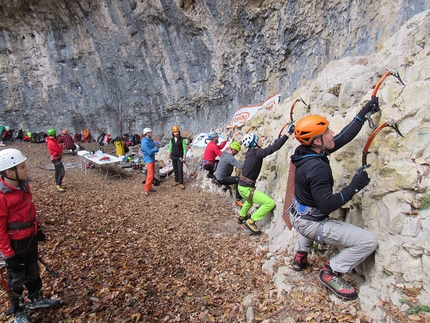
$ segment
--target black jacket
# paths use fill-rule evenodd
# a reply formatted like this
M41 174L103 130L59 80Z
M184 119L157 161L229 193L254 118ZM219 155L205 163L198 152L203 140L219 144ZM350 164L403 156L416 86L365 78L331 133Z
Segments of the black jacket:
M263 163L263 159L267 156L272 154L278 150L284 145L288 138L285 134L282 137L278 139L271 145L263 149L257 148L252 148L247 151L242 171L242 175L247 178L252 180L255 182L257 179L260 173ZM239 185L244 186L256 186L254 185L245 182L239 181Z
M318 154L308 146L301 145L297 147L294 154L291 159L296 168L295 175L295 198L300 204L317 208L327 217L331 213L352 199L354 191L348 187L343 188L339 193L333 194L333 189L334 181L331 168L329 162L328 155L336 151L356 137L363 125L363 121L355 117L354 120L348 125L338 134L334 136L335 147L326 153L322 154Z

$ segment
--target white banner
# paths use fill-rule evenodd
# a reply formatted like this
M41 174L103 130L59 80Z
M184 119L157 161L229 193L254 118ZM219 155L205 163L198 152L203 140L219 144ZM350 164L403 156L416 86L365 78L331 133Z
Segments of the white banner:
M260 105L256 106L245 106L238 109L235 113L232 119L227 126L227 128L233 128L240 127L248 120L252 118L255 114L255 113L263 106Z
M240 127L248 120L252 118L255 114L261 107L272 108L279 102L281 94L277 94L275 95L270 97L266 100L264 102L262 105L248 106L244 106L238 109L233 116L232 119L227 126L227 128L233 128Z
M276 94L276 95L269 97L263 104L263 106L268 108L272 108L278 103L279 103L280 98L281 94Z

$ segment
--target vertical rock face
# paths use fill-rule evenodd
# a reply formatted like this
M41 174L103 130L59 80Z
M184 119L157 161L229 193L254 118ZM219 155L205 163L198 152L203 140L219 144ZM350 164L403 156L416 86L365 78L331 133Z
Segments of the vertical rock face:
M226 123L238 107L262 102L267 97L275 93L291 94L305 80L313 78L330 61L347 55L368 54L373 52L409 18L430 6L429 1L378 2L369 0L363 2L335 1L330 2L266 0L207 0L203 1L185 0L126 1L104 0L87 1L43 0L0 0L0 98L1 124L33 131L45 131L47 127L54 126L80 132L86 127L94 133L103 131L119 135L118 104L123 107L124 132L141 132L142 127L151 126L158 132L168 131L172 124L181 124L184 128L194 131L207 130Z
M380 50L372 55L347 57L330 62L313 80L305 83L290 96L271 109L262 108L239 130L243 133L253 125L259 135L263 135L271 141L276 138L283 125L289 121L289 112L295 99L300 97L311 106L308 110L302 103L294 108L295 121L311 113L326 116L330 122L329 128L338 134L351 121L370 98L374 87L388 69L395 67L406 85L405 87L393 76L386 78L377 92L381 111L372 117L375 124L379 125L389 117L395 119L404 137L400 137L390 126L381 130L372 143L366 160L371 166L367 171L372 181L349 202L332 214L332 218L341 219L370 231L377 236L379 245L376 251L354 270L365 278L363 282L356 281L359 292L360 307L377 322L393 322L382 303L389 303L405 313L412 305L402 302L414 290L417 304L430 305L430 124L429 111L430 93L429 89L430 69L430 9L415 16L401 27L397 33L379 45ZM291 156L299 142L291 137L278 152L265 158L262 170L257 181L257 188L272 197L277 204L272 213L257 224L270 238L268 263L291 263L295 245L299 236L296 230L288 230L282 217L283 205ZM367 122L356 138L329 157L335 183L332 193L337 193L350 183L355 170L361 166L363 149L372 132ZM278 285L278 293L287 292L289 281L294 274L284 275L286 267L279 269L278 281L286 281ZM324 254L322 250L316 251L317 255L329 258L340 251L332 246ZM313 264L321 259L312 255L311 260ZM239 159L243 159L247 149L242 149Z

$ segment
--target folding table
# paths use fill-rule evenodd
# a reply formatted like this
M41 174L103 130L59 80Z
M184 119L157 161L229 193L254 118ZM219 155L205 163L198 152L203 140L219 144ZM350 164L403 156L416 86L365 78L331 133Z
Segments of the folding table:
M121 158L107 154L101 151L97 151L93 153L89 152L81 155L81 156L86 163L91 163L97 165L99 165L102 169L106 171L104 179L105 180L110 177L118 177L122 178L121 174L118 171L118 163L122 161L122 158Z

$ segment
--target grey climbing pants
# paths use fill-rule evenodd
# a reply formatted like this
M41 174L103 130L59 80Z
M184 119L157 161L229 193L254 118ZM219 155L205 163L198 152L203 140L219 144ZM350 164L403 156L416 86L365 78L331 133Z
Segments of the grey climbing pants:
M376 250L378 243L376 236L372 233L354 225L341 221L328 219L319 222L302 219L298 213L294 216L290 212L290 217L292 225L301 235L296 244L296 251L308 252L312 246L320 226L323 225L321 234L325 245L331 245L343 248L340 253L330 259L330 265L335 272L345 273L350 271L374 251Z

